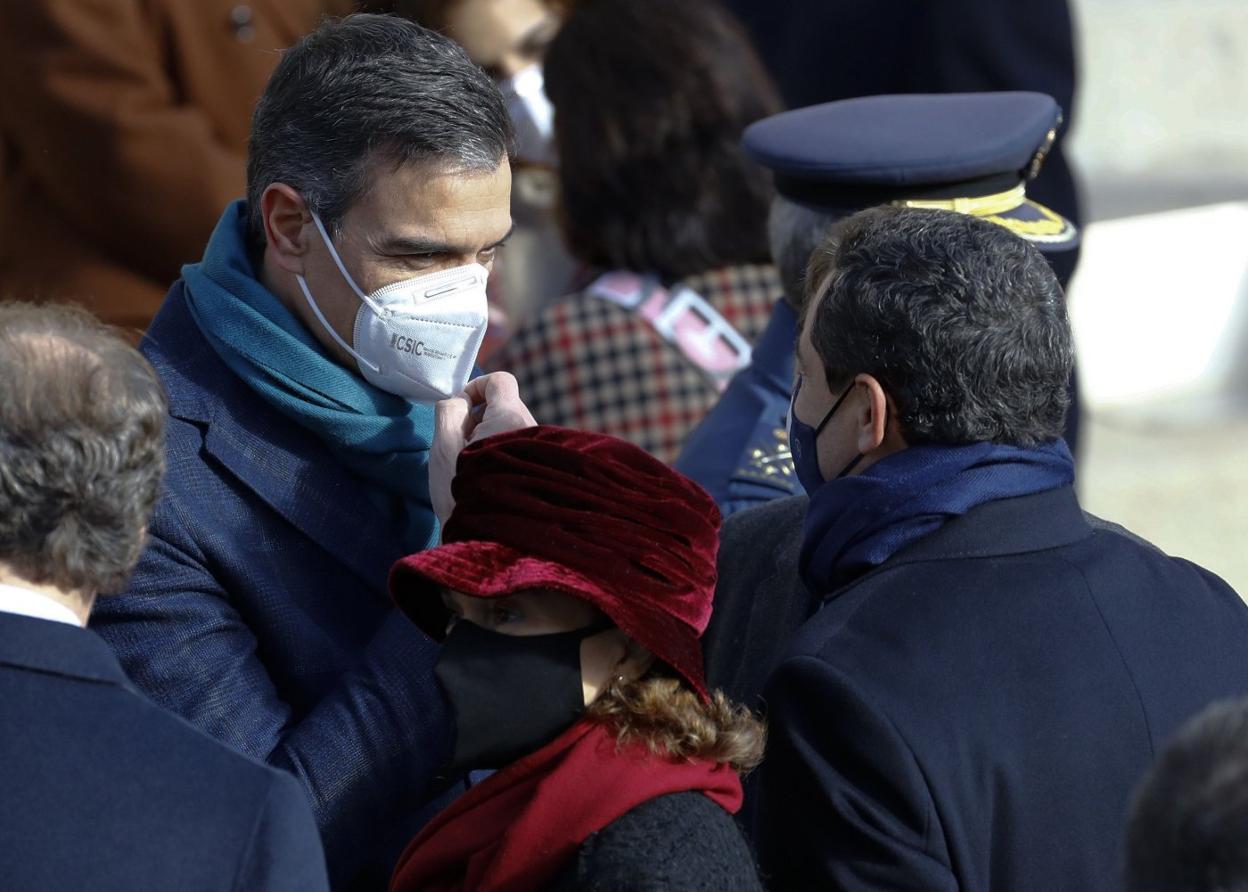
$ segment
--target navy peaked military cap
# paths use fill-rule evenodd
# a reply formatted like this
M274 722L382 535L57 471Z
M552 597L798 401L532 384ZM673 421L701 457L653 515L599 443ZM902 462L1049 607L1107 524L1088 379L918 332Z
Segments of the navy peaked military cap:
M1038 173L1061 125L1061 110L1051 96L1030 92L991 92L987 93L884 95L838 101L782 113L752 124L745 132L742 145L751 156L774 172L777 192L798 204L828 212L846 214L880 204L941 208L971 214L996 222L1047 251L1071 249L1078 243L1078 229L1062 216L1026 197L1025 184Z

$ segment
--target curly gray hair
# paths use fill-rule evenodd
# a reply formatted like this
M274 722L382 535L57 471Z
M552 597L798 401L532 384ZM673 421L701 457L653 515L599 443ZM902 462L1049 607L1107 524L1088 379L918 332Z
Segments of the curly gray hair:
M23 580L89 596L121 590L142 551L146 526L159 494L164 467L164 426L168 403L152 366L117 334L83 310L65 306L0 302L0 562Z

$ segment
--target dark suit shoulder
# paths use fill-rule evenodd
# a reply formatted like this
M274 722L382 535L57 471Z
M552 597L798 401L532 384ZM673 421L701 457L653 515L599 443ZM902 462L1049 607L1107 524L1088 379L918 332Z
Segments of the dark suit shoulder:
M563 874L554 889L585 889L600 892L643 892L657 890L761 890L752 853L734 820L724 809L700 792L683 792L658 797L640 805L584 841L572 866Z
M5 864L5 882L15 888L88 888L104 890L147 888L222 889L242 888L291 889L274 871L275 864L311 889L324 888L324 861L306 793L295 779L233 751L115 681L74 676L72 667L62 672L8 665L0 669L0 776L8 807L0 815L0 863ZM67 853L30 835L30 828L53 826L68 813L90 831ZM20 857L7 847L13 840L29 840ZM273 875L262 887L251 884L248 877Z
M875 849L878 812L887 813L889 844L902 873L881 886L946 888L931 878L932 865L955 866L959 888L1110 888L1117 869L1117 848L1130 793L1163 741L1207 702L1248 693L1248 667L1241 656L1248 637L1248 608L1223 581L1193 564L1169 556L1118 527L1068 512L1059 515L1037 510L1053 502L1039 496L977 510L829 596L797 633L766 688L772 732L760 777L765 796L760 822L765 867L785 875L797 853L849 852L842 858L803 862L798 872L834 876L883 861ZM1062 867L1035 857L1034 840L1048 839L1072 853Z
M116 687L90 692L97 702L93 705L72 706L83 715L78 740L64 744L71 750L80 746L98 755L105 744L116 751L116 764L133 775L129 782L132 787L147 788L146 796L154 809L193 799L197 804L196 810L178 814L177 821L190 830L199 824L215 833L220 821L236 824L242 815L259 816L273 795L284 796L292 777L234 750L132 690Z
M773 541L789 536L794 528L800 530L810 500L804 493L774 500L734 514L724 521L721 531L721 542L730 539L737 542L756 541L759 535Z
M755 507L732 514L724 522L720 532L719 569L721 577L739 575L756 578L760 568L770 573L777 551L800 544L803 522L809 501L805 494L773 500Z
M212 738L179 716L160 707L141 694L129 689L119 693L127 702L118 706L117 720L131 722L136 731L142 727L144 735L154 741L150 748L163 747L171 759L194 761L198 784L215 778L251 791L258 801L263 799L276 779L286 777L283 773Z

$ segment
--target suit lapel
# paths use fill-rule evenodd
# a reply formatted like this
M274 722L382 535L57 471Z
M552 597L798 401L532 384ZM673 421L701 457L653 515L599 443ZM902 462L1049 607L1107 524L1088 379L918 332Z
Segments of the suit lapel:
M207 427L205 449L276 512L361 578L380 595L388 598L386 581L391 564L405 553L395 531L362 483L343 468L315 437L263 405L259 413L243 420L218 411Z
M144 337L143 351L156 368L169 395L170 414L204 430L204 450L277 513L367 583L379 598L389 599L386 582L391 564L405 553L398 528L379 509L364 484L344 468L315 436L272 409L224 364L198 328L186 307L183 282L179 279Z

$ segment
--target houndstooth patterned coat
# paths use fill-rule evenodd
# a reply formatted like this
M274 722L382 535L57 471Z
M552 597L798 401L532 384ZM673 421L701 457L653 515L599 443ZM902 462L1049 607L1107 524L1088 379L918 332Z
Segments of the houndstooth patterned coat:
M603 298L586 289L555 303L521 326L511 340L490 360L491 368L512 372L518 378L521 395L538 422L611 434L633 442L664 462L673 462L686 436L719 398L721 386L637 310ZM761 333L783 289L771 265L744 265L714 270L688 278L668 289L674 292L682 286L696 293L751 345Z

